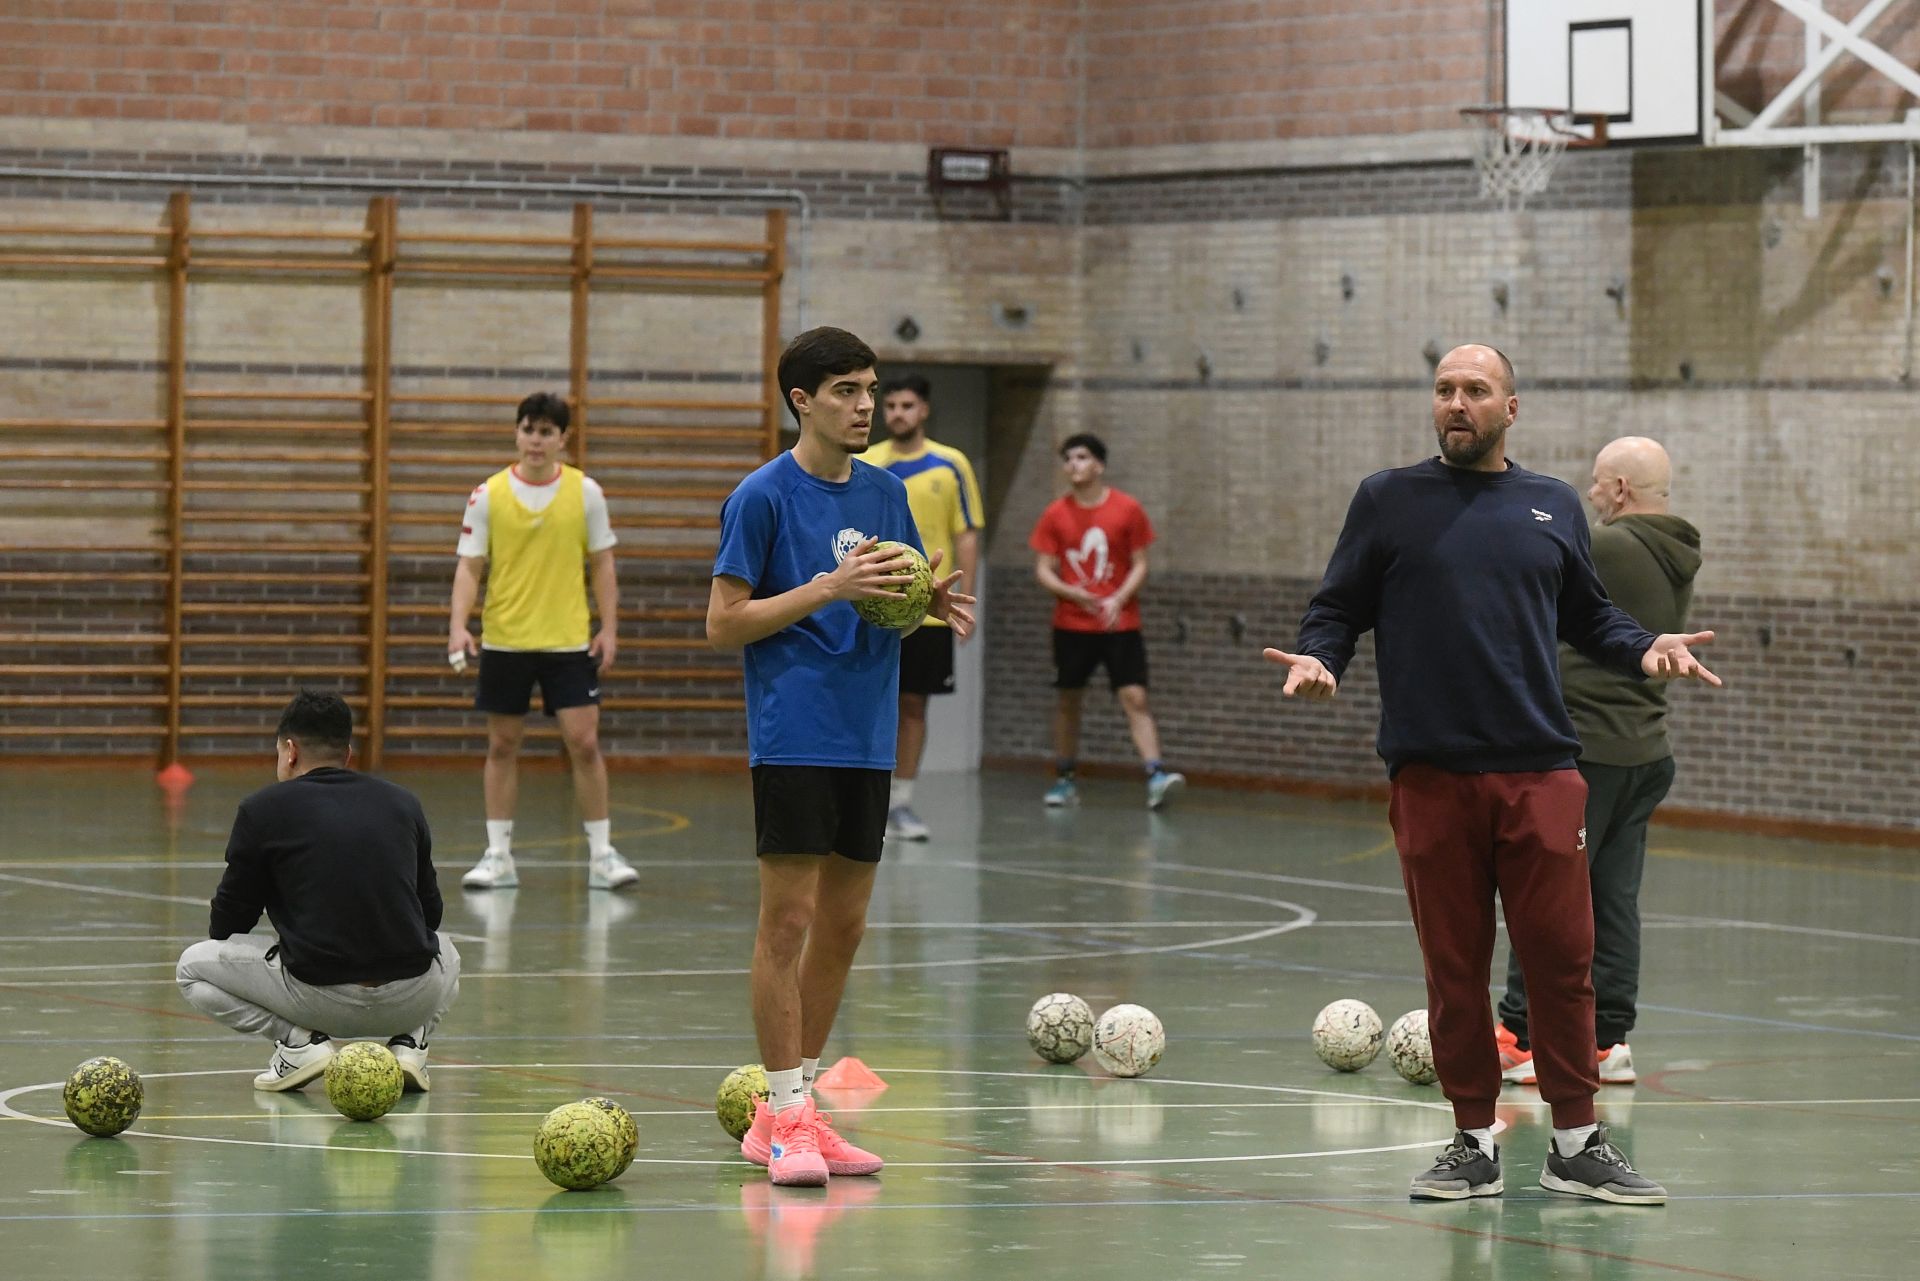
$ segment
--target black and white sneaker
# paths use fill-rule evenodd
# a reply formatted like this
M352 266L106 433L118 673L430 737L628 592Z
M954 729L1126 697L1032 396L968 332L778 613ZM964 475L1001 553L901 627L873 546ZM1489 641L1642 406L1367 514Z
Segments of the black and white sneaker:
M301 1089L323 1073L337 1050L325 1033L311 1032L303 1044L294 1046L278 1041L265 1071L254 1078L254 1089L267 1092L281 1092Z
M404 1091L423 1093L430 1091L430 1079L427 1069L428 1046L409 1033L389 1039L388 1049L393 1053L402 1073Z
M1553 1191L1621 1204L1664 1205L1668 1198L1667 1189L1635 1172L1624 1154L1610 1142L1608 1127L1603 1124L1587 1140L1582 1150L1573 1157L1562 1157L1550 1141L1549 1154L1539 1180L1541 1186Z
M1473 1137L1457 1130L1453 1140L1431 1168L1414 1178L1410 1188L1410 1198L1452 1200L1500 1195L1504 1189L1499 1162L1499 1150L1497 1144L1491 1154L1481 1151Z

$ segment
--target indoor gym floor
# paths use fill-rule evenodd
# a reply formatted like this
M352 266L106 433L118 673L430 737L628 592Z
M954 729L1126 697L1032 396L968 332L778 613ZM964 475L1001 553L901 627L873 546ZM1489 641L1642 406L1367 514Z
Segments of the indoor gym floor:
M207 767L174 821L142 767L8 765L0 775L0 1275L25 1279L460 1278L975 1276L1166 1278L1213 1276L1913 1278L1920 1226L1920 871L1912 853L1656 828L1644 899L1648 915L1637 1087L1607 1087L1600 1111L1639 1165L1673 1191L1667 1208L1614 1207L1551 1195L1534 1184L1548 1131L1534 1090L1505 1091L1506 1197L1461 1204L1409 1203L1405 1186L1451 1133L1439 1091L1403 1084L1382 1059L1358 1076L1324 1070L1307 1043L1312 1014L1332 998L1361 996L1388 1020L1425 1002L1382 807L1194 789L1165 817L1143 811L1138 786L1092 781L1078 811L1043 812L1034 775L934 776L916 798L935 839L887 854L860 963L826 1059L856 1054L889 1082L883 1093L835 1100L840 1126L890 1160L880 1179L836 1179L827 1190L771 1189L717 1127L710 1100L725 1070L756 1058L744 1001L755 889L745 777L615 775L615 840L646 876L639 894L589 894L563 775L528 770L517 832L521 889L463 895L457 878L477 852L479 768L397 767L436 821L447 919L466 960L462 996L434 1042L434 1089L373 1124L344 1121L312 1086L304 1096L260 1096L248 1086L270 1049L193 1016L171 980L175 955L202 934L234 803L270 776L261 768ZM1028 1051L1021 1028L1028 1003L1052 989L1152 1007L1169 1028L1167 1057L1147 1079L1108 1080L1091 1064L1049 1069ZM625 1102L641 1125L640 1159L619 1182L592 1193L561 1193L530 1162L530 1134L548 1108L594 1092ZM76 1062L102 1052L125 1057L146 1077L147 1111L121 1140L87 1139L60 1119L59 1082Z

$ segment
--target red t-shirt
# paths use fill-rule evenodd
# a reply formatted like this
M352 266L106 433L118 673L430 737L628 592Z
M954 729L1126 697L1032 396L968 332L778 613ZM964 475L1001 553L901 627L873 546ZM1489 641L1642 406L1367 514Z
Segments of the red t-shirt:
M1099 598L1115 595L1130 573L1135 554L1150 546L1155 535L1144 510L1132 496L1112 487L1098 507L1082 507L1070 493L1054 501L1044 510L1029 539L1032 550L1055 557L1058 575L1068 584L1087 590ZM1076 632L1104 632L1099 614L1065 600L1056 599L1053 627ZM1112 631L1136 631L1142 628L1137 594L1121 609Z

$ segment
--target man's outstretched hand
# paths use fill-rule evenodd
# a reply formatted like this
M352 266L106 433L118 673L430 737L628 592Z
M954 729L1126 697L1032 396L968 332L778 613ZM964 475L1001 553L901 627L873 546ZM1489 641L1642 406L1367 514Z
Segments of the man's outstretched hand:
M1282 694L1287 697L1298 696L1313 699L1331 699L1337 691L1337 681L1320 660L1311 656L1292 654L1273 648L1263 650L1264 659L1288 668Z

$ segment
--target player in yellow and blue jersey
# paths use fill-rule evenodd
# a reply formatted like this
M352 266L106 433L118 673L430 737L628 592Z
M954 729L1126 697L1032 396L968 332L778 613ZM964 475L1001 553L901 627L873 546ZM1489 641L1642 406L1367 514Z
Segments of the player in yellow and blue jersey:
M881 407L889 438L870 447L862 460L885 469L905 483L912 515L928 555L940 548L943 565L962 571L964 583L975 583L983 508L973 469L962 451L927 437L932 398L927 380L917 375L907 375L881 385ZM897 763L890 789L887 836L910 840L927 840L929 828L911 809L913 788L925 744L928 696L954 692L954 633L944 622L930 617L921 628L903 639L901 653Z

